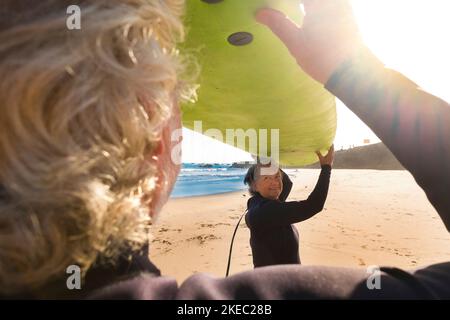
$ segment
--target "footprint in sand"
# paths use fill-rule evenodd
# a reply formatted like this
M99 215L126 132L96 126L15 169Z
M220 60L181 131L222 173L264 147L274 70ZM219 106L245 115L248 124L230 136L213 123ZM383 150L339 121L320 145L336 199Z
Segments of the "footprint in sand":
M162 239L155 239L151 241L153 242L151 243L159 243L167 245L172 245L172 243L170 241Z
M200 227L203 228L213 228L217 226L229 226L232 224L226 223L217 223L215 224L200 224Z
M219 237L214 236L216 235L210 234L208 235L201 235L186 239L186 241L192 241L196 240L200 242L200 244L204 244L204 243L209 240L213 240L222 239Z

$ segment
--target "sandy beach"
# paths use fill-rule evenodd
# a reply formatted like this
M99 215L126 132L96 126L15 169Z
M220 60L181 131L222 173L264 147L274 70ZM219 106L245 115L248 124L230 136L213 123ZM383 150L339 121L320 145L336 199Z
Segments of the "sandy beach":
M329 194L324 210L310 220L297 224L300 235L300 255L303 265L324 265L354 267L365 267L371 265L387 265L405 268L413 268L450 260L450 236L433 207L429 204L423 191L419 188L410 174L406 171L347 170L333 170ZM152 227L153 238L150 250L150 258L161 270L164 275L175 277L179 283L194 273L200 272L220 276L225 275L229 246L234 228L239 218L245 210L249 194L245 191L216 195L171 199L164 208L158 220ZM230 274L253 269L251 251L249 244L249 231L242 220L237 233L234 246ZM310 169L289 170L294 186L287 201L301 200L306 199L317 181L319 170Z

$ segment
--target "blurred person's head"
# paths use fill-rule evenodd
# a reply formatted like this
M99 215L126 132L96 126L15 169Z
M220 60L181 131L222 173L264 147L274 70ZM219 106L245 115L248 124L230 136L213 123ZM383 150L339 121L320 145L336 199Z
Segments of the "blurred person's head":
M190 97L192 91L179 80L185 65L184 60L175 49L184 36L181 18L184 8L184 0L66 0L4 0L0 9L0 160L0 295L36 289L64 273L69 264L79 265L84 273L95 264L114 263L124 248L139 249L149 241L148 227L168 197L180 168L171 159L171 132L181 126L178 100ZM75 3L81 7L81 30L70 30L66 27L67 7Z
M269 163L270 164L263 164L259 162L249 168L246 175L244 179L244 183L248 185L250 194L254 196L254 195L258 194L265 198L272 200L277 200L282 192L283 185L281 172L277 165Z

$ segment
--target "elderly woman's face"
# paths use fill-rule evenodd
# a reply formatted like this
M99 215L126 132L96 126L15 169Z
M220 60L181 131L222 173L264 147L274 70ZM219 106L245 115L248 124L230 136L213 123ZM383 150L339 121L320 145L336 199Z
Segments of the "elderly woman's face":
M265 198L272 200L277 200L281 193L283 186L281 173L279 169L275 174L271 175L259 175L255 182L255 189L259 194Z

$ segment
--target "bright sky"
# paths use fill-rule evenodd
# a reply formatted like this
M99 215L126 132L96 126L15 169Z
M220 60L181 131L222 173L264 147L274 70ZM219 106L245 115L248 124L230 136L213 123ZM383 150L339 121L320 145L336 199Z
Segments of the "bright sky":
M395 69L406 75L426 90L450 102L450 20L448 16L450 9L450 0L352 0L353 9L362 35L366 43L372 50L387 66ZM183 162L229 162L251 160L251 156L242 151L200 135L184 128L183 151ZM370 139L371 143L379 141L372 131L339 101L337 105L338 121L338 128L335 141L336 149L347 148L352 145L361 145L364 139Z

